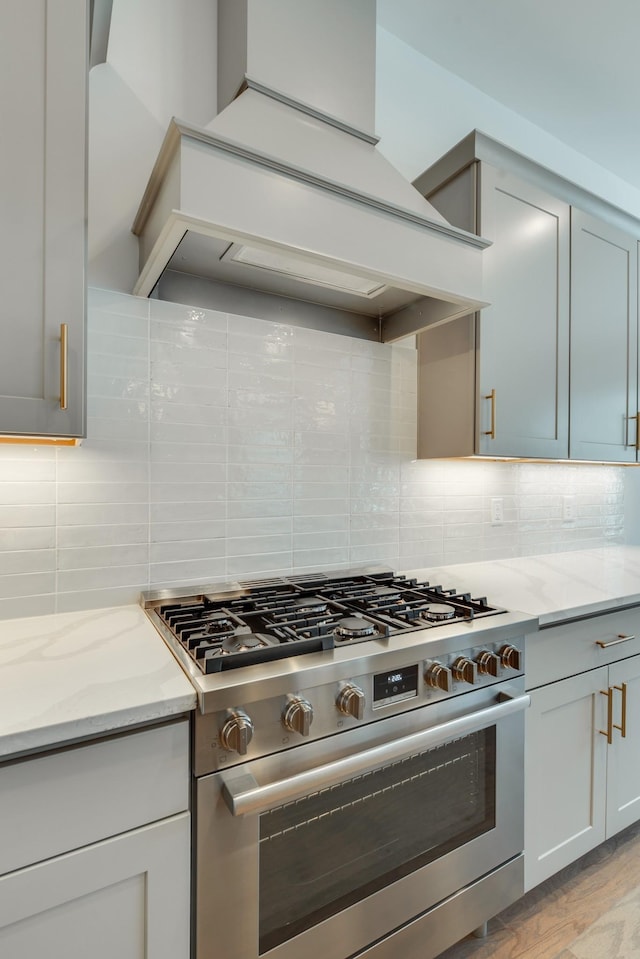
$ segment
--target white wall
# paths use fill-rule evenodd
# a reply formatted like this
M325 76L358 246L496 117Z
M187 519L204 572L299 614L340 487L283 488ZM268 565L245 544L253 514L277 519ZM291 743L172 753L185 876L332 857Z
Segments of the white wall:
M424 57L393 35L379 27L377 40L376 131L381 138L380 149L394 165L410 179L414 179L444 153L473 129L478 129L612 203L640 217L640 192L623 180L432 61Z

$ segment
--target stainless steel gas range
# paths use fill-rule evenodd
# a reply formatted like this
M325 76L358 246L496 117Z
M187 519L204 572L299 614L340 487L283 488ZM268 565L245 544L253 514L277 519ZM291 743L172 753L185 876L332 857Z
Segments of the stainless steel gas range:
M487 601L377 568L142 595L144 608L194 683L200 702L193 729L194 805L194 959L291 959L318 954L327 959L431 958L515 900L523 891L523 773L525 636L538 625L534 618L492 607Z

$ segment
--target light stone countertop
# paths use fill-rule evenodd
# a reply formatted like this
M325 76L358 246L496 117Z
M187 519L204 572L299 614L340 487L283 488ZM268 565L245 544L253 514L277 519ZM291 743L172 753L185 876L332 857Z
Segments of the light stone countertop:
M127 606L0 621L0 759L62 744L182 713L197 707L194 688L139 606ZM591 615L640 602L640 546L604 548L412 570L407 573L456 590L486 597L491 604L537 616L542 627L580 616Z
M426 578L429 582L487 598L490 604L538 616L540 626L548 626L571 618L596 614L627 605L640 604L640 546L613 546L594 549L412 570L407 574Z
M0 621L0 760L16 754L50 747L78 739L180 714L195 708L196 696L193 686L139 606L123 606L111 608Z

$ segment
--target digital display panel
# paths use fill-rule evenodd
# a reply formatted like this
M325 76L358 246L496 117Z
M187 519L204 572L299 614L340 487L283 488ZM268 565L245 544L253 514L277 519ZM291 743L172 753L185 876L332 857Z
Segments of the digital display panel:
M373 678L373 708L417 696L418 690L418 677L419 669L418 664L391 670L384 673L375 674Z

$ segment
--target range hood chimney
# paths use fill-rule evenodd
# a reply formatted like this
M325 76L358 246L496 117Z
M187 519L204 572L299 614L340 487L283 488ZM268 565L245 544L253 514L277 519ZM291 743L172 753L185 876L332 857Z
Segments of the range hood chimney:
M363 336L390 341L483 307L481 255L487 241L450 226L376 149L377 138L370 132L374 124L376 0L218 0L218 116L204 129L172 119L132 229L139 238L141 271L134 293L227 310L277 318Z

